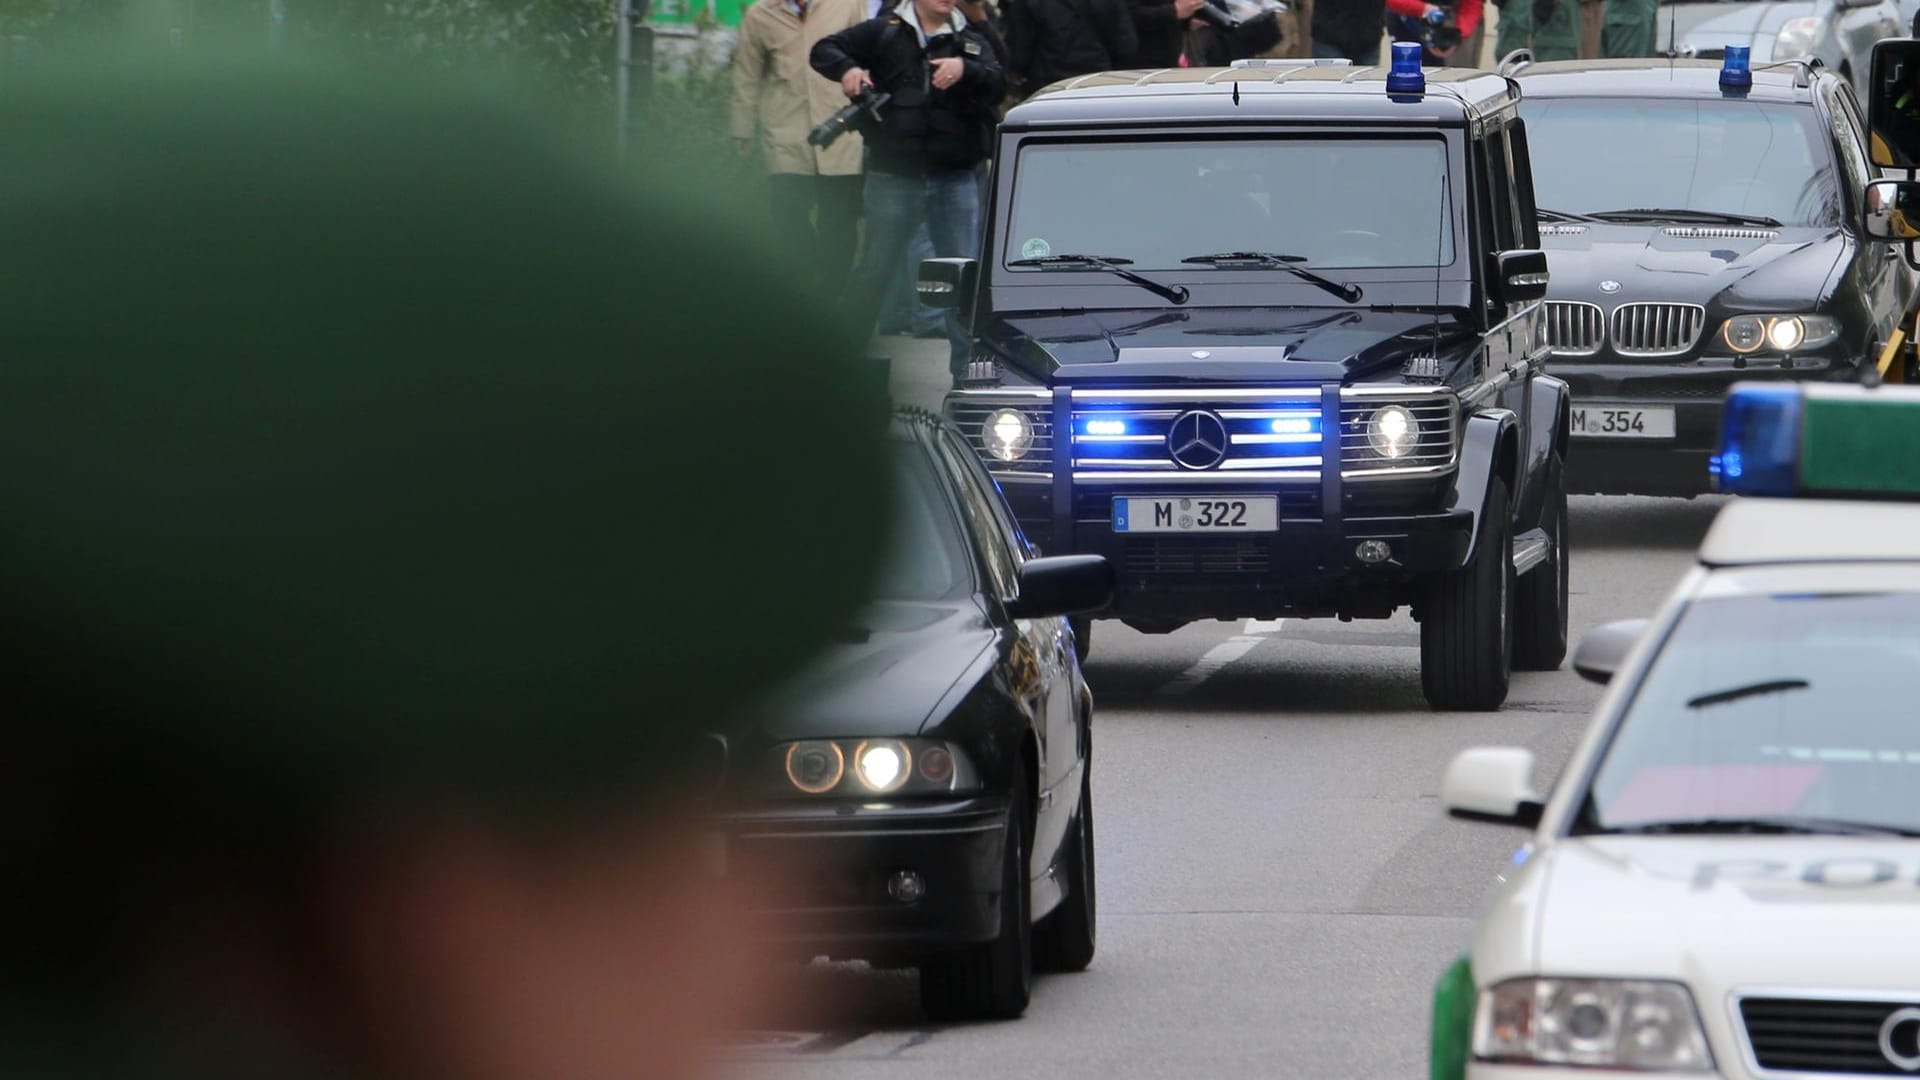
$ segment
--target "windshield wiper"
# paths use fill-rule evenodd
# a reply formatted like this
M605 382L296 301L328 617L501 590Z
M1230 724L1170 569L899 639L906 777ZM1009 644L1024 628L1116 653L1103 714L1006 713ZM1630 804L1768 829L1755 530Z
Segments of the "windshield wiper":
M1594 220L1590 215L1569 212L1540 207L1535 208L1536 217L1546 220L1560 222L1588 222Z
M1361 289L1351 284L1335 282L1310 270L1303 265L1307 260L1302 256L1260 252L1236 251L1188 257L1181 260L1185 264L1200 264L1218 267L1225 264L1242 263L1284 270L1350 303L1359 301L1363 294Z
M1644 823L1591 830L1592 833L1622 835L1739 834L1878 836L1920 837L1920 830L1876 823L1826 818L1790 816L1759 816L1750 817L1707 818Z
M1804 679L1788 678L1760 682L1697 696L1686 703L1688 708L1697 709L1736 701L1751 697L1810 688L1810 683Z
M1056 254L1043 257L1012 260L1007 265L1013 267L1033 267L1045 269L1091 267L1109 272L1142 287L1175 304L1185 304L1190 294L1184 287L1167 285L1125 268L1133 260L1081 254Z
M1591 219L1614 222L1662 221L1757 226L1778 228L1783 224L1778 220L1767 216L1687 209L1653 208L1636 208L1623 210L1593 212L1587 215Z

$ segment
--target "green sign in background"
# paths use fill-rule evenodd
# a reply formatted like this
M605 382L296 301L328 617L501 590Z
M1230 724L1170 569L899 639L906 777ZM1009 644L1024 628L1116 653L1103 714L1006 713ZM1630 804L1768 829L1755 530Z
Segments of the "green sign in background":
M648 21L663 25L690 26L705 22L725 26L738 26L745 9L753 0L652 0Z

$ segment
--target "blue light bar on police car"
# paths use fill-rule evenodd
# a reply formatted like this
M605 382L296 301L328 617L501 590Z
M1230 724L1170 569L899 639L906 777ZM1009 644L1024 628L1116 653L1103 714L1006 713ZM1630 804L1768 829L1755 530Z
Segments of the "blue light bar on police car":
M1741 495L1909 498L1920 496L1920 471L1912 467L1915 454L1920 451L1920 387L1873 387L1745 382L1732 386L1725 401L1720 450L1714 461L1720 491Z
M1421 65L1423 45L1418 42L1392 42L1391 68L1386 79L1386 87L1389 94L1419 94L1424 92L1425 80Z
M1724 51L1722 68L1719 77L1719 83L1723 88L1738 89L1751 88L1752 76L1750 64L1750 45L1727 45Z

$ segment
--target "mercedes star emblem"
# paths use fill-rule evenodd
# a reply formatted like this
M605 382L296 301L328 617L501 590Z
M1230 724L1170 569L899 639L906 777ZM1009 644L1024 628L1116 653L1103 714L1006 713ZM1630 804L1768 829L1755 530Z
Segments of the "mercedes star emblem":
M1168 431L1167 442L1170 455L1177 464L1186 469L1195 470L1211 469L1219 465L1226 457L1229 440L1224 421L1215 413L1194 409L1175 418Z
M1620 282L1608 279L1600 281L1598 287L1601 292L1607 294L1613 294L1618 292L1621 288Z
M1880 1051L1889 1063L1906 1072L1920 1072L1920 1006L1908 1006L1895 1011L1888 1016L1881 1026L1878 1039Z

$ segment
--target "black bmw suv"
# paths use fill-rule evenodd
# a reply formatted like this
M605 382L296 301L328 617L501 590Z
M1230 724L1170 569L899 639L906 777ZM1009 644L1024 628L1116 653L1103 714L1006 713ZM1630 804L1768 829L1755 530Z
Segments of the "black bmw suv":
M1855 380L1892 334L1913 284L1910 271L1893 246L1866 238L1861 230L1863 188L1879 175L1869 163L1864 116L1844 78L1799 62L1758 68L1747 87L1722 85L1722 61L1663 60L1547 62L1517 69L1530 134L1540 231L1551 269L1547 331L1555 353L1548 369L1570 385L1574 397L1567 481L1572 492L1692 496L1711 490L1710 466L1725 388L1735 380Z

